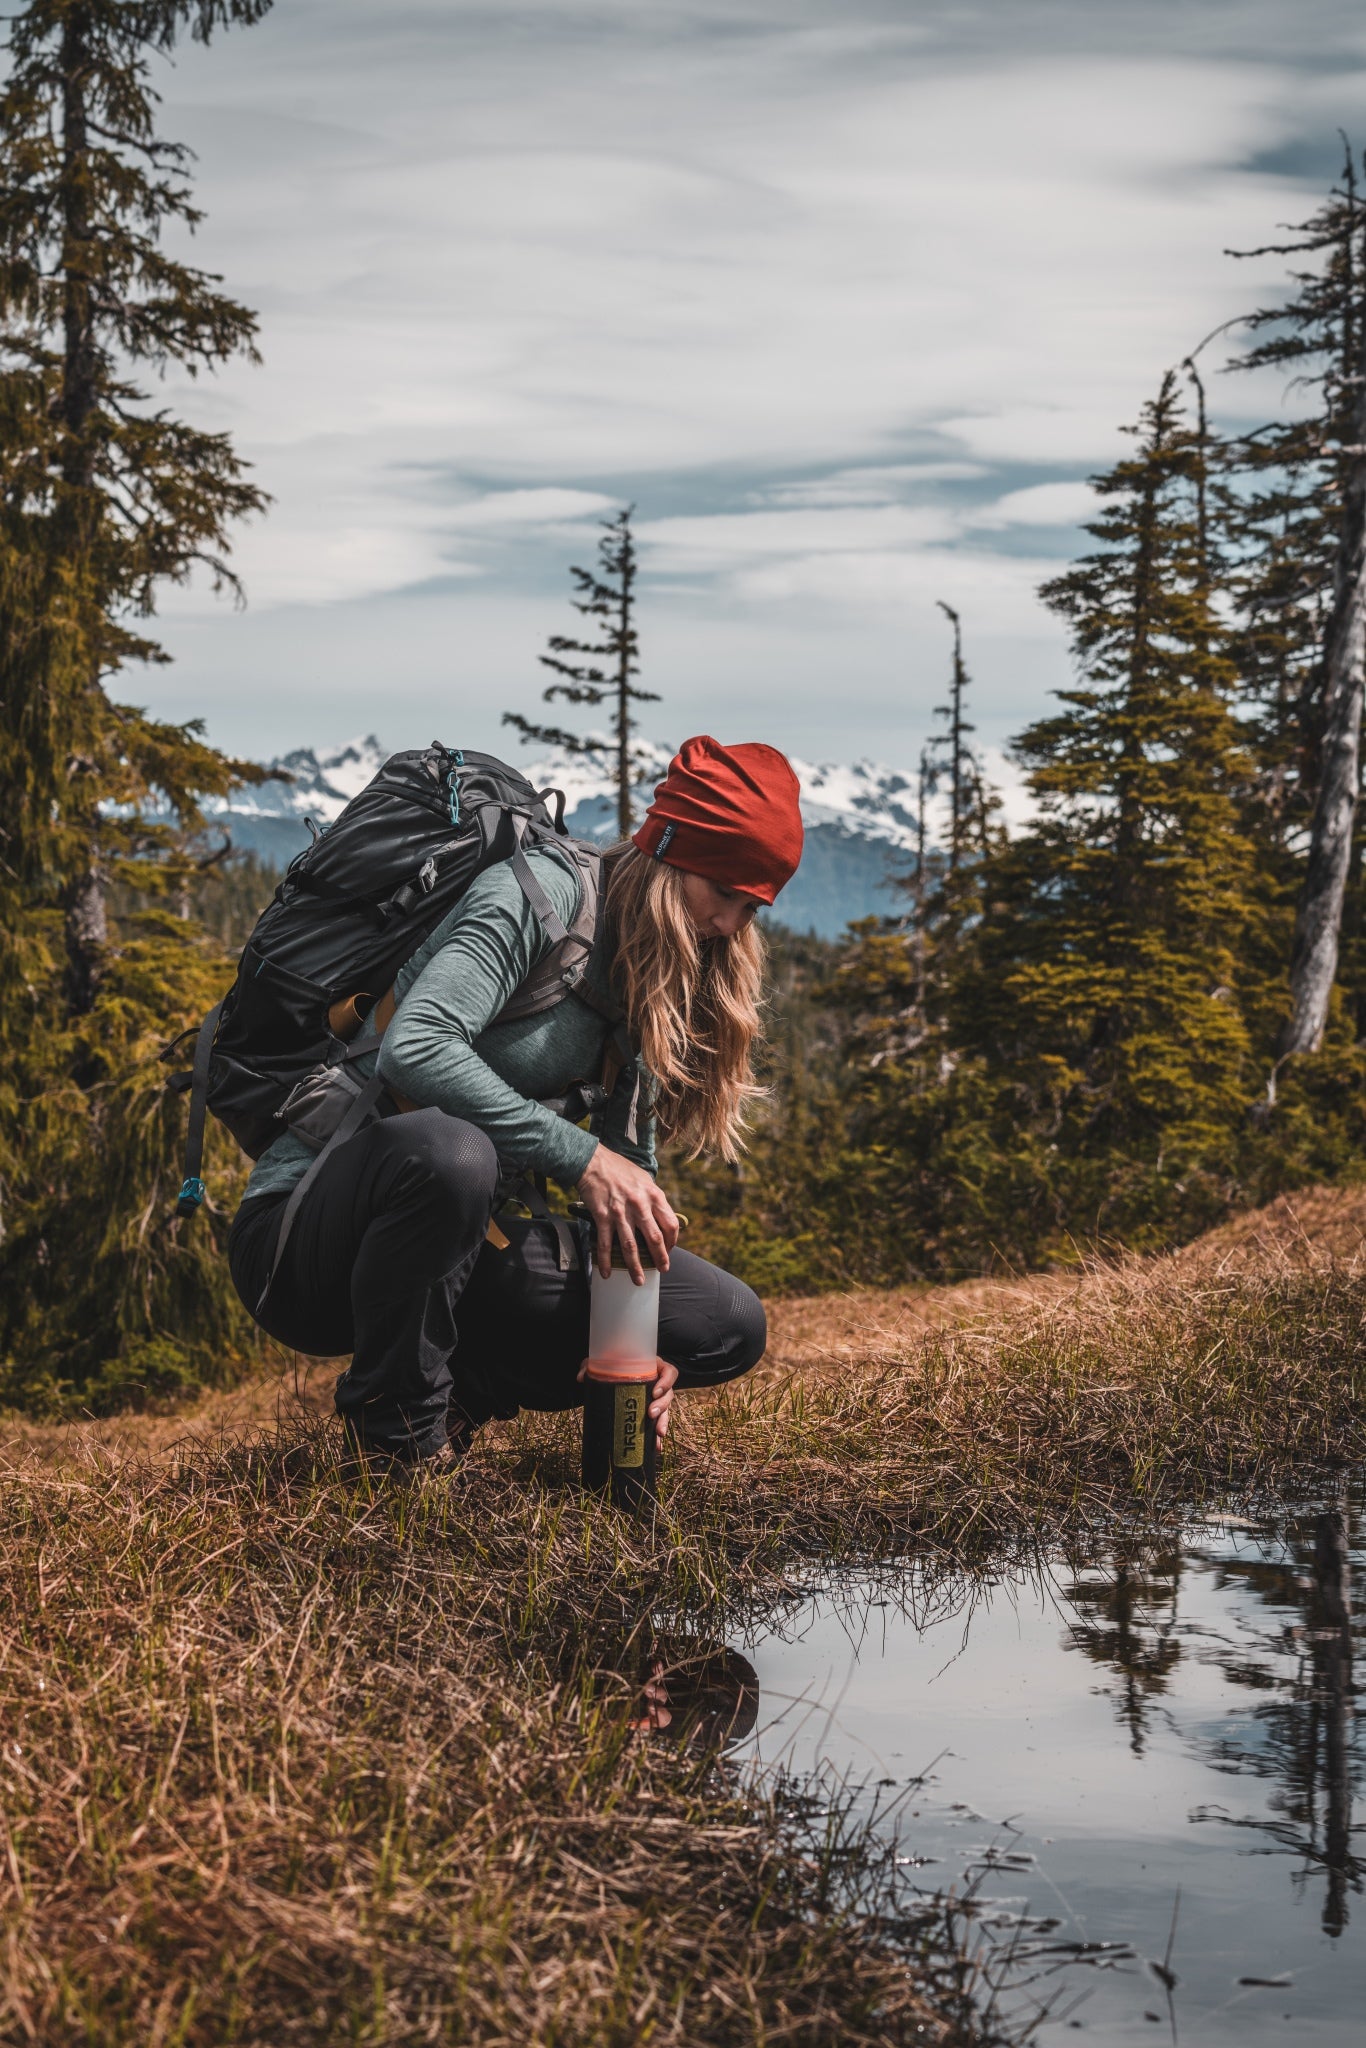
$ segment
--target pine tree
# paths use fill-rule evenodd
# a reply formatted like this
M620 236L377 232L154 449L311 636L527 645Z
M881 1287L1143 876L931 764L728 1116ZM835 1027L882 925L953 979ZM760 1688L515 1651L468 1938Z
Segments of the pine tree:
M1030 726L1015 744L1041 816L996 859L980 943L981 970L957 991L954 1025L961 1042L1012 1082L1021 1126L1046 1129L1062 1156L1099 1163L1112 1225L1155 1223L1178 1180L1189 1206L1204 1198L1212 1206L1253 1081L1245 967L1249 926L1255 921L1254 854L1242 818L1250 765L1229 697L1236 678L1212 610L1201 512L1205 448L1186 420L1172 373L1139 419L1136 452L1094 483L1105 509L1086 529L1102 545L1041 591L1046 603L1070 625L1078 683L1059 693L1063 710Z
M959 613L941 600L937 603L953 627L953 646L948 703L935 707L935 716L945 719L945 730L928 741L928 750L935 763L935 781L948 781L947 837L933 885L929 874L920 893L923 919L936 928L942 973L952 973L951 956L958 950L980 914L980 895L985 863L993 847L993 819L1001 800L991 789L969 735L976 731L965 710L971 681L963 657L962 626Z
M144 1375L173 1381L188 1369L181 1333L208 1351L226 1344L239 1319L208 1237L188 1244L164 1228L172 1132L150 1056L157 1041L215 998L226 965L190 921L150 908L113 928L107 903L112 884L171 905L199 862L200 798L256 771L209 748L198 725L161 722L110 696L107 683L133 664L166 658L144 627L163 581L182 582L200 565L219 587L237 588L226 558L232 521L265 505L225 437L178 421L140 381L176 365L193 375L237 354L254 357L254 316L217 289L218 279L166 253L163 229L198 223L186 180L188 151L157 138L151 64L186 34L207 42L219 27L258 21L271 0L32 0L9 21L9 75L0 100L0 941L0 1159L9 1210L0 1273L7 1380L15 1397L97 1378L113 1354L141 1350Z
M582 736L559 727L534 723L518 713L504 712L503 722L517 728L525 742L557 746L570 753L611 762L616 786L619 836L626 839L633 825L631 793L640 762L633 740L636 727L631 706L642 701L659 702L658 695L638 688L638 639L634 622L637 567L631 524L633 505L603 523L598 569L570 568L579 595L572 600L575 611L602 623L597 641L554 634L540 662L567 680L551 685L542 693L546 702L562 699L576 705L612 704L611 737Z
M958 612L940 599L937 606L951 622L953 633L953 651L948 704L935 707L935 715L946 719L946 730L930 744L945 755L949 794L948 842L946 851L948 873L956 878L965 863L968 851L977 765L967 737L976 729L966 718L964 706L969 680L963 658L961 618Z
M1254 313L1250 325L1268 336L1243 356L1240 368L1293 367L1300 387L1315 391L1317 403L1309 417L1273 424L1246 438L1241 451L1242 494L1232 504L1231 525L1244 559L1233 592L1245 622L1239 652L1263 720L1262 747L1269 761L1285 840L1304 855L1290 969L1291 1004L1278 1046L1281 1057L1315 1051L1321 1045L1338 968L1346 893L1354 851L1366 658L1366 209L1346 141L1343 177L1322 207L1286 241L1246 253L1318 258L1317 267L1292 271L1296 292L1289 302Z
M149 56L169 51L185 29L205 41L222 22L258 20L270 0L30 0L9 29L10 75L0 103L0 310L4 416L0 426L6 565L0 593L6 852L10 884L44 891L58 878L65 901L71 1007L88 1010L97 992L109 945L104 900L111 859L150 847L145 825L115 823L109 806L141 806L155 793L177 814L197 823L196 793L225 791L233 770L189 728L153 722L106 697L103 679L132 663L163 658L135 622L151 612L160 580L182 581L202 562L218 584L235 584L224 560L229 523L265 504L223 437L174 420L131 380L139 364L159 374L171 363L195 372L237 353L254 354L254 316L214 289L217 279L167 256L160 243L166 222L198 223L183 175L189 152L156 138Z

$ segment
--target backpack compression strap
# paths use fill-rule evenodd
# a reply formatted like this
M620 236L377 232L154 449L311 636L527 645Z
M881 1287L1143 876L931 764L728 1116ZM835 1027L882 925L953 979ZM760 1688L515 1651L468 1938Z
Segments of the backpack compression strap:
M197 1033L190 1084L190 1104L185 1157L185 1176L176 1205L176 1216L193 1217L204 1200L205 1192L202 1170L209 1072L215 1035L222 1006L221 1000L205 1017Z

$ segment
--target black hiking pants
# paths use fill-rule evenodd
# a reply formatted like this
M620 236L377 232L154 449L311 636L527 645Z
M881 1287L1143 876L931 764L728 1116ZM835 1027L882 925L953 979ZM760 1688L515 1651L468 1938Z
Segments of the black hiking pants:
M446 1443L448 1408L476 1423L520 1409L561 1410L582 1404L577 1374L587 1350L591 1230L586 1223L570 1223L572 1256L550 1223L507 1223L511 1247L501 1251L484 1240L500 1176L492 1144L476 1127L430 1108L369 1124L329 1156L299 1211L259 1323L286 1347L319 1356L353 1355L336 1388L336 1409L365 1448L411 1460L433 1456ZM763 1354L767 1330L763 1306L749 1287L702 1259L679 1248L661 1279L659 1349L685 1388L717 1385L749 1370ZM287 1192L244 1201L232 1225L228 1250L234 1285L253 1316L268 1274Z

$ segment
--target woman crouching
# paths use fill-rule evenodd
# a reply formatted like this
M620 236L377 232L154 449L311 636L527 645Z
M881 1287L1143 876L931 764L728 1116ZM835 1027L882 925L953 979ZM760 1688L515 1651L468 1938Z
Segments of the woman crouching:
M316 1355L352 1354L335 1396L352 1447L376 1465L450 1466L485 1419L581 1404L591 1263L608 1274L615 1240L635 1278L641 1278L641 1245L660 1272L659 1371L650 1410L665 1435L674 1389L717 1385L745 1373L761 1358L767 1338L762 1304L744 1283L677 1245L678 1217L656 1182L656 1134L698 1152L737 1157L758 1032L763 946L753 918L795 872L803 845L796 776L783 756L765 745L724 746L700 736L679 751L635 839L604 856L605 908L580 984L551 1008L503 1016L553 942L510 861L486 869L402 969L353 1046L359 1073L378 1072L388 1094L387 1112L336 1147L304 1194L276 1264L282 1212L315 1156L303 1139L286 1132L258 1160L232 1228L228 1250L236 1290L269 1334L285 1346ZM576 1189L590 1220L493 1218L506 1185L530 1174ZM526 866L563 926L572 931L585 882L574 856L550 843L526 854ZM599 1073L608 1077L606 1097L584 1130L549 1105Z

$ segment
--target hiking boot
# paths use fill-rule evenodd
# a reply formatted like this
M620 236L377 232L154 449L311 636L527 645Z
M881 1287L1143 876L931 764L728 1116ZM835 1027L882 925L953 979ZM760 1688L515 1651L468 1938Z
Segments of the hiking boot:
M364 1471L376 1478L410 1481L426 1476L450 1476L460 1467L473 1439L477 1426L452 1404L447 1415L448 1440L432 1453L415 1455L370 1445L348 1419L342 1424L348 1452L348 1469L357 1476Z

